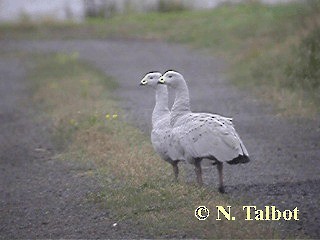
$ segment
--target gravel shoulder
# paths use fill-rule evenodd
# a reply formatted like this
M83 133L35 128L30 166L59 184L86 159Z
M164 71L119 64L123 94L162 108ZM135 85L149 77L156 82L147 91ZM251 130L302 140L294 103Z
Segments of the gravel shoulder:
M50 124L47 119L40 117L41 113L32 105L31 96L26 83L26 71L24 62L16 58L0 59L0 93L1 97L0 108L0 222L0 239L31 239L48 238L52 239L63 238L69 239L90 238L119 238L138 237L132 228L126 226L124 222L123 226L112 227L113 222L109 210L88 201L88 195L97 191L100 187L95 179L84 174L90 169L90 164L85 165L68 161L64 162L53 158L55 151L50 141Z
M301 221L282 223L284 231L290 229L292 234L303 232L313 238L320 238L320 215L319 211L320 197L320 174L320 118L309 120L302 117L288 119L275 114L271 104L264 103L246 91L240 91L229 84L220 76L225 66L221 60L192 51L180 46L158 42L118 41L73 40L71 41L19 41L1 42L2 51L20 50L34 52L79 52L80 56L119 81L120 87L115 93L119 98L123 107L126 111L128 120L147 133L150 132L150 118L154 102L154 96L152 92L145 92L138 87L139 80L147 72L156 70L163 72L169 69L175 69L184 74L189 83L192 110L196 112L211 112L233 117L237 129L251 154L252 162L242 166L225 166L225 179L226 189L230 197L258 206L271 205L277 206L281 209L292 209L297 206L301 213ZM10 151L0 159L5 162L1 170L7 185L18 186L14 193L18 195L26 189L17 183L26 181L17 180L13 177L14 167L9 165L13 162L24 162L21 156L26 154L11 155ZM210 187L217 187L217 172L209 166L204 166L205 182ZM1 150L6 152L8 147L17 146L13 152L18 153L27 147L22 143L17 145L13 143L21 139L17 136L8 146ZM43 161L43 178L53 170L47 168L53 161ZM4 67L0 71L18 73L14 70ZM1 121L11 115L5 112L1 114ZM32 178L33 174L29 171L24 179ZM10 135L8 128L4 127L4 131ZM82 191L87 191L86 186L81 186ZM1 204L7 204L5 200L1 200ZM28 211L29 207L27 204L24 211ZM35 166L40 162L33 160ZM2 92L7 86L1 86ZM101 220L96 223L104 225ZM79 184L78 180L74 180L75 184ZM49 230L48 224L43 225ZM23 171L27 169L21 165ZM34 191L41 192L41 188ZM32 146L32 150L38 146ZM40 138L39 143L44 140Z

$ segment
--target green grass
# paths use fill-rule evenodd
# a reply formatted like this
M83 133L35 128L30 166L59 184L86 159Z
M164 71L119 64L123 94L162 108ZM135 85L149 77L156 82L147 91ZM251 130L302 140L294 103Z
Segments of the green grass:
M33 71L29 77L32 81L32 87L33 91L39 93L34 96L34 100L42 105L41 107L48 111L52 112L53 117L52 120L55 130L53 134L53 141L58 149L62 149L66 147L72 138L74 133L80 128L94 125L98 120L98 114L102 115L97 106L92 105L87 99L97 100L100 95L111 95L110 91L117 87L117 82L111 78L105 77L102 73L83 62L78 59L79 53L75 52L71 54L66 54L60 53L53 56L49 55L33 55L32 58L37 62L37 68L46 70L40 71ZM109 89L109 92L102 92L97 89L93 90L93 85L96 89L97 82L104 87ZM80 101L76 105L70 103L74 100L72 94L76 94ZM70 81L77 79L76 84ZM113 106L106 106L106 109L111 108ZM92 112L95 114L87 114Z
M194 48L203 49L215 56L223 57L229 64L226 74L229 79L239 87L253 89L257 96L264 99L272 99L276 106L279 113L290 115L302 115L311 117L319 111L318 106L320 99L319 79L314 72L312 80L295 73L307 68L306 64L310 65L307 57L301 53L311 51L304 43L306 38L311 38L314 31L318 31L320 19L319 15L320 9L318 4L312 6L313 0L305 4L297 3L282 5L268 6L256 3L233 5L225 5L213 10L197 12L180 12L163 14L153 13L146 15L120 16L106 22L111 25L107 29L104 36L151 39L164 39L168 41L185 44ZM308 85L307 81L316 83L313 88ZM291 68L296 70L291 75L287 70ZM298 84L290 84L290 82L298 82ZM298 59L295 63L292 59ZM319 42L314 44L318 46Z
M271 99L277 107L278 112L291 115L298 115L311 116L319 112L318 106L320 93L318 73L305 73L311 70L306 64L311 64L306 54L309 50L305 39L311 38L320 27L320 5L318 0L308 0L305 4L301 2L268 6L252 1L241 4L225 4L213 10L203 11L187 11L153 12L146 14L126 14L107 19L100 18L90 19L82 24L67 23L65 24L50 22L35 24L27 21L16 25L0 25L0 38L15 38L48 39L57 38L61 39L80 38L86 39L95 38L120 38L152 40L164 40L183 44L200 49L204 49L207 53L222 57L230 64L226 72L229 79L239 87L253 89L259 98Z
M207 188L200 188L193 184L185 183L185 173L182 169L179 183L173 183L173 175L171 167L156 155L150 143L150 139L137 129L124 121L124 112L120 109L111 92L116 87L113 79L77 59L77 53L72 54L38 55L28 59L33 59L30 70L29 78L33 87L35 103L41 103L40 107L46 112L46 118L52 121L55 142L61 151L56 157L62 161L68 161L77 162L91 168L80 168L82 175L95 177L102 189L88 195L86 201L100 205L111 211L111 218L121 226L123 221L129 221L132 225L132 229L140 230L147 237L234 238L279 238L279 231L273 223L261 223L253 221L244 221L241 203L217 192L214 186ZM234 215L238 217L238 221L216 221L214 212L217 205L233 205ZM193 210L200 205L205 205L212 211L210 217L205 221L200 221L195 218Z

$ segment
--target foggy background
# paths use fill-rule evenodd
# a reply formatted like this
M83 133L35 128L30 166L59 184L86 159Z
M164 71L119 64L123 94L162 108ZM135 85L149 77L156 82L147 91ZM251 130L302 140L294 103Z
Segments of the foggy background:
M106 16L111 13L141 12L152 11L157 11L160 4L168 2L172 4L182 5L187 8L194 9L208 9L213 8L223 3L229 3L248 2L248 0L232 0L234 1L226 0L53 0L0 0L0 22L6 22L32 20L71 20L80 22L84 20L86 15L95 12L104 11ZM261 2L271 4L294 1L295 0L261 0Z

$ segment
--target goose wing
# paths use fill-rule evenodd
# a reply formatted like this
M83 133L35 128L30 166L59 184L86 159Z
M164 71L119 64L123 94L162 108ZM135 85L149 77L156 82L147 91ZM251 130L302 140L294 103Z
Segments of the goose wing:
M215 158L220 161L229 161L241 155L247 155L247 151L235 130L232 123L232 119L223 117L218 115L203 113L191 113L182 118L176 132L178 132L179 139L184 148L184 150L194 158Z

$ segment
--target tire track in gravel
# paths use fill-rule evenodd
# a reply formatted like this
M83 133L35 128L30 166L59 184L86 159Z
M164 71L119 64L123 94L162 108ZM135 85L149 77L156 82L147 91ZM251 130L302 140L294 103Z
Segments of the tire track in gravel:
M264 103L246 91L241 91L230 85L221 75L225 67L221 60L192 51L180 46L157 42L151 42L124 40L101 41L91 40L72 40L68 41L33 41L1 42L6 50L17 49L35 52L79 52L80 56L119 81L120 87L115 93L121 100L122 105L127 113L126 118L148 134L150 130L151 114L154 103L154 94L150 91L144 91L138 87L139 80L147 72L154 70L163 72L169 69L175 69L184 74L189 84L192 110L196 112L211 112L233 117L237 129L251 154L252 162L246 165L236 166L225 166L225 179L226 189L230 197L247 201L258 206L274 205L283 210L298 207L301 213L301 220L294 222L279 222L284 228L291 230L289 234L294 235L303 232L311 237L316 238L320 237L320 215L319 211L320 195L320 124L320 118L309 120L300 117L289 119L274 114L273 107L269 103ZM215 169L205 166L205 182L211 187L217 188L217 174ZM283 232L284 236L289 233Z

